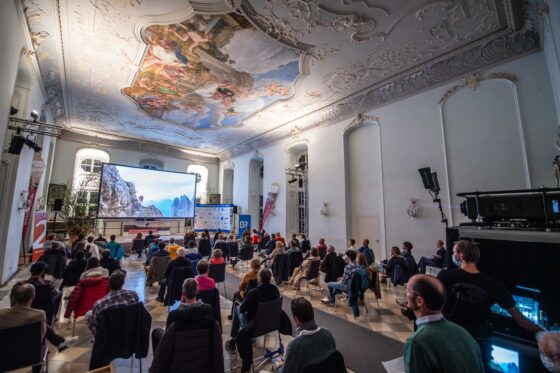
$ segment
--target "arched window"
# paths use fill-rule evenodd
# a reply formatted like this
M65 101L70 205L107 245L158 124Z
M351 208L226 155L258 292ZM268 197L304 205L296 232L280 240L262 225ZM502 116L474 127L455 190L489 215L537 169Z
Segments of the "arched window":
M208 199L208 170L205 166L199 165L189 165L186 172L194 173L200 176L197 178L196 193L196 203L207 203Z
M97 210L99 181L102 167L102 163L108 163L110 159L108 152L97 149L86 148L78 150L76 154L73 180L72 187L74 198L73 204L74 216L92 216Z

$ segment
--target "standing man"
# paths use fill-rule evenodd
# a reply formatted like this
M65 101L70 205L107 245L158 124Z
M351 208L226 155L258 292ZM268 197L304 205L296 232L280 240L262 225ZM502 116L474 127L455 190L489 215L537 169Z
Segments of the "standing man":
M455 323L445 320L441 312L445 301L445 290L442 284L435 278L424 275L415 275L408 281L406 293L408 305L415 315L418 328L406 342L404 349L404 360L406 373L424 372L484 373L484 368L480 350L476 342L467 331Z
M110 242L106 244L106 248L110 250L111 251L111 255L115 260L120 261L124 255L124 250L121 244L115 241L116 240L116 236L111 234L110 238Z
M149 230L147 235L144 240L144 246L145 248L149 248L154 240L156 239L156 236L154 235L152 230Z
M439 240L436 243L436 247L437 249L436 254L431 256L431 258L423 257L422 256L418 264L421 273L425 273L426 269L426 266L431 266L441 268L444 266L444 261L446 250L443 241Z
M367 261L370 266L375 263L375 256L373 251L369 246L370 242L367 238L363 240L362 245L358 250L361 253L365 255Z
M460 268L442 270L437 277L443 284L448 294L447 301L443 310L446 319L456 323L465 328L475 339L479 344L486 371L491 371L490 366L492 346L492 328L488 320L491 312L491 307L496 303L510 314L514 321L521 327L532 333L536 333L543 330L528 319L517 309L515 300L503 284L480 272L477 267L477 263L480 257L480 249L470 241L462 240L454 243L452 260ZM459 300L467 297L467 302Z
M351 250L357 252L357 249L355 247L355 241L356 243L355 239L352 238L348 240L348 245L347 250Z

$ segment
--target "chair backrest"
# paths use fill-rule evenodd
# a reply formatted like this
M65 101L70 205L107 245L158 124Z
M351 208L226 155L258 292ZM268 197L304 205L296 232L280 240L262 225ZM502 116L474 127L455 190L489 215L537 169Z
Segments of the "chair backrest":
M193 272L193 268L190 266L186 266L184 267L180 267L173 269L170 276L168 286L167 295L165 301L165 305L173 305L176 301L181 299L182 291L182 285L184 281L188 278L194 277Z
M0 372L8 371L22 368L41 363L42 359L42 347L41 322L36 322L11 328L0 329Z
M241 252L241 254L239 258L241 260L249 260L253 258L254 250L255 249L251 246L252 247L245 247Z
M196 260L197 261L201 259L203 257L198 253L190 253L185 256L191 261L191 262Z
M209 270L208 275L210 278L214 279L215 283L220 283L225 281L225 278L226 264L224 263L220 264L212 264L209 266Z
M341 355L339 351L335 351L325 360L319 363L312 365L307 366L303 369L303 373L347 373L343 356Z
M303 260L303 255L301 251L294 251L289 254L290 262L290 274L293 273L294 268L300 266Z
M160 275L165 273L167 265L171 260L171 256L152 256L151 260L150 261L150 268L155 274Z
M39 284L35 282L31 282L35 288L35 297L33 300L31 307L36 309L43 310L46 316L47 322L50 326L54 315L54 302L52 296L52 289L50 284Z
M278 299L272 301L266 302L262 302L258 304L256 313L255 318L255 333L254 338L258 337L280 329L280 325L282 306L283 297L279 297Z
M318 278L320 274L319 272L320 268L320 264L321 264L320 260L316 260L312 262L307 275L306 278L307 279L313 279Z
M132 242L132 249L130 250L138 252L139 251L143 251L145 247L144 243L145 243L143 239L133 239Z
M134 354L138 358L147 356L149 347L149 334L151 326L151 317L149 313L145 308L142 302L130 305L109 308L102 311L99 316L99 321L97 325L95 342L93 346L90 363L90 370L107 365L115 358L128 358Z
M61 279L63 274L66 267L66 258L61 255L43 255L40 260L48 265L47 269L45 273L48 274L57 279Z
M202 291L201 290L197 296L197 299L200 299L203 303L208 304L213 307L213 316L218 323L221 329L222 328L221 317L221 312L220 299L219 292L217 288L212 288L214 289L209 289Z

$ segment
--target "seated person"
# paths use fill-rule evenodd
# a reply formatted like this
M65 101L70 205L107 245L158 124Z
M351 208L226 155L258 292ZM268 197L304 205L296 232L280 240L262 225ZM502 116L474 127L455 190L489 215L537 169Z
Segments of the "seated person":
M144 239L144 246L145 248L149 248L156 238L156 236L154 235L152 230L150 230L149 229L148 234Z
M239 251L239 256L242 257L248 254L247 253L247 252L255 248L251 242L251 240L250 236L246 236L243 241L243 243Z
M154 373L182 372L188 367L187 371L214 373L224 373L223 355L221 351L222 342L220 328L217 322L213 317L212 307L197 300L198 284L194 279L190 278L184 281L182 288L184 303L181 303L177 309L169 313L166 324L166 330L155 328L152 333L152 344L154 357L149 372Z
M214 242L213 249L214 251L218 249L222 251L223 252L226 250L227 246L227 242L224 238L224 236L221 232L220 234L218 234Z
M145 266L149 266L151 258L152 258L153 254L159 250L159 242L160 242L159 238L154 238L154 239L150 244L146 250L147 251L147 255L145 263Z
M405 261L405 265L408 272L408 276L407 281L411 277L419 272L418 266L411 252L411 251L413 247L412 243L405 241L403 244L402 251L402 255Z
M199 291L202 291L215 288L216 287L215 282L212 278L208 277L208 273L209 265L207 260L202 259L198 262L196 267L198 274L195 278L198 284Z
M87 264L84 272L80 275L80 280L85 278L94 277L105 277L109 276L109 274L108 270L104 268L99 266L99 260L95 257L91 257L87 260Z
M479 347L471 335L460 326L445 319L441 313L445 300L445 289L441 282L432 277L424 275L415 275L409 280L406 291L407 303L416 316L417 329L407 340L404 349L404 359L405 369L407 373L422 372L448 372L467 373L484 372L484 366Z
M87 238L87 242L85 246L86 257L95 257L98 259L100 258L100 254L99 247L92 241L94 241L94 237L92 236L88 236Z
M318 248L320 258L323 259L325 257L327 249L327 245L325 244L325 240L324 238L320 238L318 243L316 246L317 250Z
M355 239L352 238L348 240L347 249L348 250L352 250L357 252L357 249L355 247L355 243L356 243Z
M97 242L100 242L107 243L107 240L104 238L102 233L99 233L97 238L93 241L97 244Z
M230 234L227 239L226 244L227 250L225 251L226 255L225 256L227 260L228 260L234 267L237 262L237 258L239 251L239 243L234 234ZM234 259L231 258L236 258Z
M435 255L430 258L425 257L421 257L421 258L418 264L421 273L426 273L426 266L431 266L441 268L443 267L446 250L443 241L439 240L435 242L437 250Z
M301 235L300 248L301 252L304 254L311 250L311 244L309 240L307 239L306 235Z
M369 239L364 239L362 243L362 246L357 251L365 255L367 261L370 266L375 263L375 256L373 250L369 247L369 243L370 243Z
M292 239L289 244L290 246L286 252L287 254L291 254L293 252L299 252L300 250L299 246L299 241L296 240L298 239Z
M203 257L210 257L212 249L211 244L209 238L209 234L205 233L201 233L201 237L198 241L198 253Z
M45 241L45 247L44 245L45 250L43 255L58 255L67 258L67 255L64 243L59 241L54 240L54 233L50 233L47 237L51 237L51 240L49 240ZM49 243L47 247L47 242Z
M44 310L46 314L48 324L51 325L54 318L55 319L59 309L62 297L62 292L57 290L55 285L52 281L44 279L45 272L48 266L45 262L36 262L31 265L30 270L31 277L24 282L34 285L36 296L32 305L33 308L37 309ZM39 290L39 288L50 289L50 291L45 293Z
M272 301L278 299L280 295L278 288L274 285L270 283L272 276L270 269L264 268L259 271L257 277L258 284L257 288L250 290L246 295L242 303L235 309L234 314L231 331L231 339L225 343L225 349L230 353L235 353L236 349L236 339L240 329L244 327L254 320L256 315L257 309L259 303ZM244 349L252 348L250 339L246 340L244 339L237 344L239 349ZM243 360L241 372L245 373L251 370L252 361Z
M176 254L177 250L181 247L179 245L175 243L175 238L173 237L171 237L169 243L165 248L166 251L169 252L171 259L172 260L176 259L177 255Z
M345 254L346 265L344 268L343 276L335 282L331 282L327 283L327 287L329 292L328 297L321 300L323 303L328 305L333 306L335 302L335 295L342 292L347 293L350 287L350 283L355 272L357 272L361 268L356 261L357 256L356 251L352 250L347 250Z
M280 241L284 244L285 247L286 243L284 237L282 237L280 232L277 232L275 236L275 239L277 242Z
M391 257L388 261L384 260L382 265L385 271L385 276L390 278L394 286L401 285L407 282L409 277L406 268L405 263L405 259L402 257L400 249L396 246L391 247Z
M132 305L139 302L138 294L133 290L127 290L123 289L126 276L126 272L122 270L115 270L109 278L109 284L110 292L102 298L95 302L91 310L86 313L86 321L91 332L95 338L96 328L101 312L106 309L114 307Z
M290 280L290 284L293 285L294 289L299 290L300 288L300 283L303 279L307 277L310 269L313 263L317 261L320 261L318 249L313 248L309 257L303 261L301 265L295 269L291 279Z
M268 255L263 257L263 266L267 268L271 268L274 260L274 257L279 254L285 254L285 250L284 249L285 247L282 241L277 240L275 244L276 248Z
M320 363L328 359L336 350L336 344L333 336L327 329L319 327L314 320L314 311L310 302L302 296L291 300L291 310L294 321L296 325L296 335L294 339L288 343L285 355L285 362L278 372L281 373L303 373L306 367ZM313 351L313 353L308 352Z
M75 286L79 280L87 265L87 261L85 259L85 255L84 251L79 251L74 254L74 259L69 262L63 274L63 280L59 288L60 290L65 286Z
M158 295L156 301L163 302L167 285L168 280L171 275L172 271L177 268L186 267L192 267L192 263L189 259L185 257L186 255L186 250L183 248L179 248L177 251L177 258L169 262L168 264L163 278L159 285Z
M266 251L266 255L270 255L272 252L276 247L276 234L274 233L273 232L270 236L270 238L264 248Z
M31 283L18 282L12 288L10 294L10 299L13 304L12 308L0 309L0 329L10 328L29 324L37 322L41 322L41 339L45 338L47 340L57 348L60 353L78 340L78 337L71 337L66 339L58 334L52 327L48 325L44 310L35 309L31 307L36 295L35 288Z
M116 236L111 234L110 238L110 242L107 243L106 246L107 249L111 250L111 256L115 259L120 262L124 255L124 250L121 244L115 241L116 240Z
M234 310L236 305L241 302L244 298L245 290L247 286L251 280L257 280L257 274L260 268L261 264L259 258L253 258L250 262L250 271L244 275L239 286L239 291L235 292L233 297L231 313L228 317L229 320L232 320Z
M213 255L210 261L210 264L216 264L216 265L220 264L224 264L225 262L224 257L223 259L223 254L222 250L218 249L216 249L213 251Z
M117 269L121 269L120 263L118 261L111 257L111 251L107 249L104 249L101 254L101 258L99 261L99 265L107 270L109 275L110 275L114 272L113 271Z
M188 254L197 254L198 252L197 245L195 240L190 240L187 245L186 252Z
M538 332L537 335L538 346L541 360L546 369L552 372L560 372L560 333L556 332Z

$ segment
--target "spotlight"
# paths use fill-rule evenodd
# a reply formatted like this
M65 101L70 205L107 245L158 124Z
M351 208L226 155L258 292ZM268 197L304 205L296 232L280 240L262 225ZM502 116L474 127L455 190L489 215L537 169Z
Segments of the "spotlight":
M41 147L34 142L33 140L29 139L25 139L24 142L28 147L32 149L36 152L40 152L42 149L42 147Z
M430 167L426 167L418 170L421 176L423 184L425 189L431 190L434 186L433 180L432 179L432 175Z
M16 108L12 106L11 105L10 111L10 115L13 115L17 114L19 110Z
M12 137L9 148L8 153L16 155L20 154L26 139L19 135L14 135L16 136L12 136Z
M30 114L33 119L34 123L35 122L37 121L39 117L39 113L35 110L32 110Z
M432 185L431 191L437 195L440 191L440 188L436 172L432 172L434 173L431 173L432 182L433 186Z
M288 180L288 183L291 184L297 181L298 181L298 179L294 177L292 179Z

